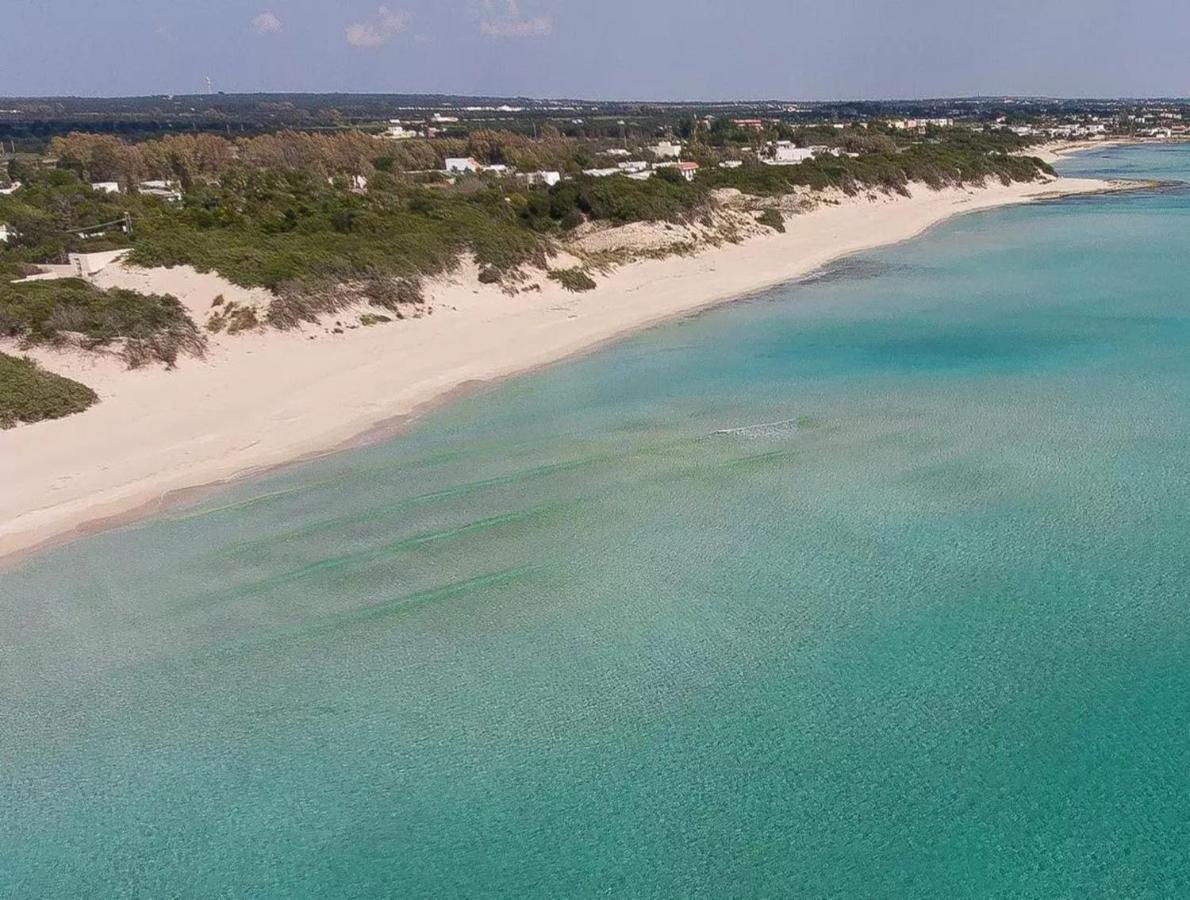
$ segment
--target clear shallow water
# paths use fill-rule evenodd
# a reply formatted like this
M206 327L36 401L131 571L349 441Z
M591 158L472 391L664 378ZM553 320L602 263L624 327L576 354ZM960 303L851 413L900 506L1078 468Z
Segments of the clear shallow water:
M853 259L810 281L642 334L595 355L507 383L442 410L400 439L229 488L192 509L43 555L0 578L0 894L16 896L1012 896L1179 895L1190 889L1190 527L1190 193L1169 192L1070 201L962 217L913 242ZM1114 149L1065 164L1069 171L1190 178L1188 149Z

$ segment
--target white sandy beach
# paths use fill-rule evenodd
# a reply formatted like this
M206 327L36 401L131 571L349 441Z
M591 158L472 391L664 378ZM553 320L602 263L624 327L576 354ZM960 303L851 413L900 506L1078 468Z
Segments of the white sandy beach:
M1099 181L1061 179L1042 183L934 192L920 188L909 198L853 198L790 218L785 234L770 233L689 256L634 262L599 278L597 290L574 295L545 280L540 291L508 296L497 287L480 285L468 269L431 290L432 315L334 334L327 328L217 336L204 360L184 359L173 372L157 367L128 371L115 359L43 350L32 353L50 370L76 378L96 389L102 400L84 414L0 431L0 557L9 556L153 510L170 492L215 483L340 446L380 423L415 412L457 388L541 366L650 324L802 276L841 256L906 239L953 215L1052 196L1105 190L1109 185ZM183 268L147 272L116 267L101 273L100 282L174 293L204 322L214 297L263 301L268 296L235 288L218 278ZM343 324L356 322L356 313L343 313Z

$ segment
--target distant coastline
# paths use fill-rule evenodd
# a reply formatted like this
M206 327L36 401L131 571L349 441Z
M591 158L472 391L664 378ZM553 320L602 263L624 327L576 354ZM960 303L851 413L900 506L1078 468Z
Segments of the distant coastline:
M173 372L156 369L128 371L114 362L41 349L32 354L49 369L93 384L103 401L83 414L0 433L0 479L10 486L0 503L0 563L10 564L29 553L148 516L233 480L386 437L418 416L465 391L586 352L632 332L801 277L842 256L909 239L954 216L1014 204L1132 188L1137 184L1061 178L1034 183L930 191L918 185L909 198L840 197L787 220L786 233L757 236L691 255L639 260L611 270L595 290L576 295L543 278L535 290L509 298L496 286L480 284L474 267L434 283L429 297L436 313L416 320L329 336L323 329L242 335L233 342L217 343L206 360L186 360ZM168 290L196 306L209 307L213 295L240 290L216 277L184 268L145 271L114 266L104 277L113 285ZM1119 146L1140 141L1097 141L1047 145L1038 154L1049 160L1090 147Z

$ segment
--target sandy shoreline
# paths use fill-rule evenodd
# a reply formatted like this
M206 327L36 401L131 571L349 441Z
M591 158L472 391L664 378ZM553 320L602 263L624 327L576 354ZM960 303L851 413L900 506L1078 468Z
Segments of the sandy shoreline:
M1044 183L939 191L915 190L912 199L857 198L821 207L788 220L786 233L754 237L694 255L634 262L600 278L597 290L574 295L545 280L540 291L508 297L496 287L480 285L469 270L434 287L432 316L333 334L327 329L242 335L216 340L206 360L185 360L172 373L159 368L125 372L117 361L49 351L32 353L49 369L84 381L98 392L102 401L84 414L0 432L0 562L10 562L35 550L144 517L225 482L385 436L428 409L478 385L553 363L660 322L802 277L843 256L908 239L953 216L1007 205L1120 188L1094 180L1061 179ZM113 284L136 286L151 277L154 290L171 290L199 316L218 292L250 302L254 294L186 269L145 272L115 269L101 276Z

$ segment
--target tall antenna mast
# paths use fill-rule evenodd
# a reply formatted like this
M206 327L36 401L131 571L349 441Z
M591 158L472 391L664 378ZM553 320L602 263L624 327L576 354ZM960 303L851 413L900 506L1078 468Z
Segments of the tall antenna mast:
M208 73L205 77L206 85L208 94L213 94L212 80Z

